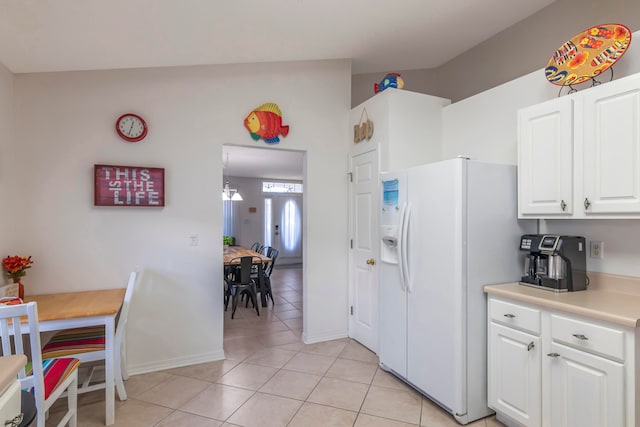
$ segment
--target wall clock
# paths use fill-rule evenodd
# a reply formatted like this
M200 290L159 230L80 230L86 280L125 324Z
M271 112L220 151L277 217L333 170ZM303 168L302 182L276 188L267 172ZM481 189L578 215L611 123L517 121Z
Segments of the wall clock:
M128 113L120 116L116 121L116 130L119 136L126 141L131 142L138 142L145 138L147 134L147 124L143 118L133 113Z

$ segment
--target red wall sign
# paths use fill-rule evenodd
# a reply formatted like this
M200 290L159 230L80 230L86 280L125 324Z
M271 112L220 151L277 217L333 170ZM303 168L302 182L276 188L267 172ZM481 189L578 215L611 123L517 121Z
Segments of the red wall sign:
M155 206L160 207L164 206L164 168L137 167L105 165L94 165L94 179L95 183L94 202L95 206Z

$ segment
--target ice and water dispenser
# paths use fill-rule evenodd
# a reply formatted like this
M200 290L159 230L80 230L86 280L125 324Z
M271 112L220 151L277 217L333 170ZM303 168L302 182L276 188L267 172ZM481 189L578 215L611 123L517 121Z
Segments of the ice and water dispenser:
M403 212L401 206L403 202L402 197L406 191L403 191L402 184L407 184L396 174L383 174L382 187L382 203L380 221L381 252L380 257L381 261L391 264L399 264L399 259L398 246L402 226Z

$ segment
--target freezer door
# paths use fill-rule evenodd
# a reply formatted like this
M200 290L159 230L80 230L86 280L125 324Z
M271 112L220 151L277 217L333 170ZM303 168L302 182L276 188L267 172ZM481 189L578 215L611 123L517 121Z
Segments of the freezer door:
M408 355L407 376L409 381L452 413L458 421L465 423L491 414L486 402L486 299L482 289L484 285L516 281L519 277L520 268L518 245L520 235L535 227L535 221L518 221L516 207L515 167L456 159L409 170L409 191L412 208L412 220L410 224L410 250L409 267L412 284L408 296Z
M462 256L463 223L462 218L465 208L463 202L463 183L466 161L457 159L409 169L409 190L412 212L409 227L409 274L411 282L408 298L408 380L436 401L451 410L460 405L459 398L462 379L460 356L460 347L463 337L461 303L461 279L464 268Z
M517 220L517 209L516 167L512 165L500 165L477 162L468 162L467 231L467 252L466 307L467 319L466 350L463 354L468 358L465 363L467 384L466 393L468 418L472 420L488 415L493 412L487 407L486 353L487 331L486 323L487 313L486 308L487 302L483 289L486 285L518 281L521 275L522 263L519 245L521 235L536 232L536 220Z

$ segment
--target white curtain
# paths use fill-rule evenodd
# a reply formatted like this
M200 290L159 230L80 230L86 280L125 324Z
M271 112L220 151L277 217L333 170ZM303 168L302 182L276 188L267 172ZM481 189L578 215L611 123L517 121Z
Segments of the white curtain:
M301 210L299 204L299 197L286 197L285 197L281 212L282 236L281 240L287 253L294 254L298 254L301 249L302 226L301 221Z
M237 240L238 234L237 235L238 228L238 213L234 206L236 204L230 200L223 200L223 235L235 237Z

